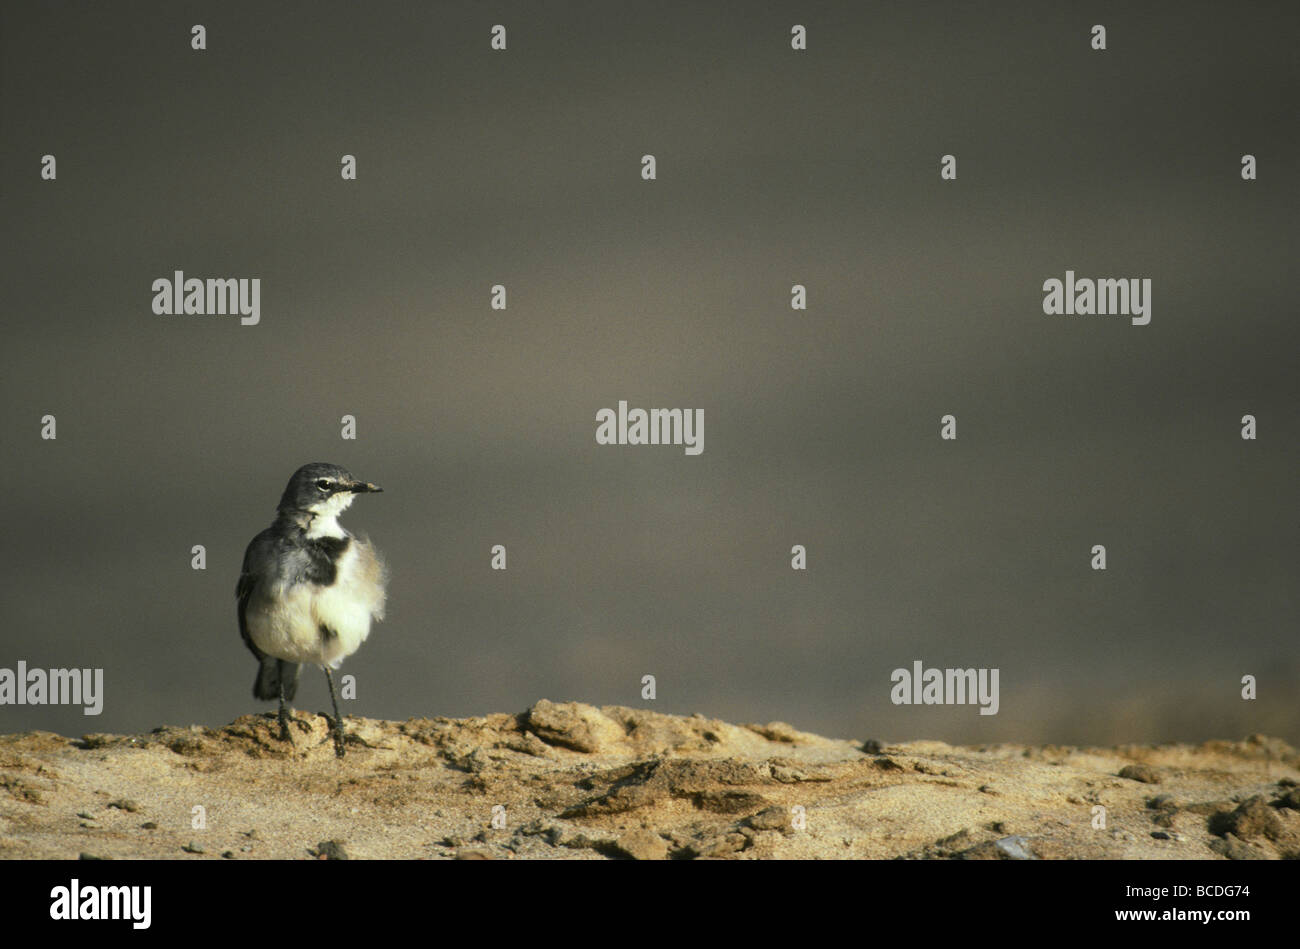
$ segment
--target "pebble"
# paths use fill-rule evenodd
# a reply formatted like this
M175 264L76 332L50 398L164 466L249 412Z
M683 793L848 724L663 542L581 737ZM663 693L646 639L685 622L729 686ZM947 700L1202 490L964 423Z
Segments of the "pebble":
M1149 784L1158 784L1161 780L1160 774L1152 767L1140 764L1126 766L1118 772L1119 777Z
M1037 859L1030 848L1027 840L1021 836L1008 836L995 841L995 846L1010 858L1018 860L1032 860Z
M637 860L664 860L668 854L668 843L657 833L650 830L637 830L622 835L614 842L613 847L620 855Z
M791 826L791 818L786 808L779 806L772 806L748 817L744 822L748 826L756 830L784 830Z

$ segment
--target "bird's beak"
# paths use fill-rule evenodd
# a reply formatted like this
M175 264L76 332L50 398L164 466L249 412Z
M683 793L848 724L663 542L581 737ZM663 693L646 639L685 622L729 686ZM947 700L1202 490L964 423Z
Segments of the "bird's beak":
M384 490L378 485L371 483L356 481L348 483L347 488L351 493L380 493Z

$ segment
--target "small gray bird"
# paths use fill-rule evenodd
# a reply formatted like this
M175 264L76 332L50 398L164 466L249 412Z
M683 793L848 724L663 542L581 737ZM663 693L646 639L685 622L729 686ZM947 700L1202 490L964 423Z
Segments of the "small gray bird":
M344 733L332 672L368 638L372 621L383 619L388 570L369 541L352 535L336 520L358 494L382 491L377 485L360 481L344 468L328 463L310 463L296 470L280 499L274 523L255 537L246 550L237 587L239 627L243 640L261 664L252 692L257 700L278 700L282 739L292 743L286 704L294 699L301 662L317 664L325 671L334 711L333 734L336 756L344 756Z

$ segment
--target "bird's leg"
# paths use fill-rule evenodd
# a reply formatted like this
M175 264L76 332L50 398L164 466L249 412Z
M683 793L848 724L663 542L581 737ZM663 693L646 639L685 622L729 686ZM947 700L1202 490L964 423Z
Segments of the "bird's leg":
M333 734L336 757L343 758L345 753L344 742L344 731L342 717L340 713L332 673L327 665L324 669L328 684L334 712L334 721Z
M279 701L278 720L282 731L281 740L293 744L293 740L289 725L289 719L285 697L283 680L281 679L279 685Z

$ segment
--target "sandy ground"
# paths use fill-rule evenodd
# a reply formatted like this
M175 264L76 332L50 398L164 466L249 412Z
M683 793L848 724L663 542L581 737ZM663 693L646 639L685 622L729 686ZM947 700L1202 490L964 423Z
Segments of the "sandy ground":
M349 718L347 757L335 758L324 717L300 712L292 749L281 741L272 715L246 716L221 729L168 727L138 736L89 735L77 740L42 732L0 736L0 858L174 858L181 859L464 858L473 859L912 858L1005 859L1124 858L1276 859L1300 857L1300 753L1280 740L1257 736L1238 742L1106 748L997 746L957 747L929 740L897 744L827 739L777 723L738 726L700 716L678 717L637 709L541 701L523 713L394 722Z

